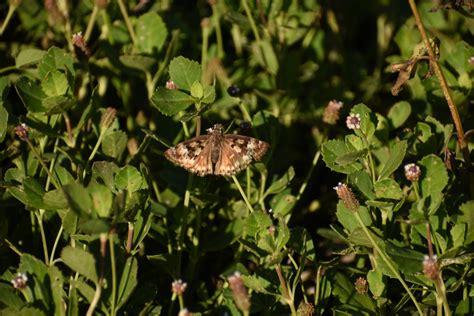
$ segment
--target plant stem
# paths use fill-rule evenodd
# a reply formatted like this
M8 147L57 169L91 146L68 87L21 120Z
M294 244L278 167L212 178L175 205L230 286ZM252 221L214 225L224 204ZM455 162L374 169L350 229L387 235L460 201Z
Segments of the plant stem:
M111 268L112 282L111 287L112 285L111 302L111 314L112 316L116 315L116 302L117 284L116 263L115 254L114 243L114 239L112 234L110 234L109 237L110 258L111 262Z
M255 211L254 210L252 206L246 196L245 193L242 188L237 178L233 175L232 177L234 182L236 185L244 201L248 208L251 213Z
M283 276L280 265L278 263L275 267L275 269L279 279L281 288L282 288L282 292L283 298L288 305L289 305L291 312L293 316L297 315L293 300L288 290L286 283L286 281Z
M126 8L123 2L123 0L118 0L119 7L123 17L132 41L134 48L137 44L137 39L131 22Z
M416 23L430 58L430 64L432 65L449 108L457 133L458 144L462 153L467 168L470 168L471 164L469 150L466 142L462 124L458 111L453 99L444 75L431 45L423 23L414 0L408 0L411 9ZM471 185L471 196L474 196L474 189Z
M250 10L247 0L242 0L241 2L242 4L248 19L255 38L259 47L260 47L260 43L261 41L259 33L257 27Z
M46 238L44 229L43 224L43 216L44 210L41 210L41 209L36 212L35 213L35 214L37 218L39 228L42 242L43 247L43 251L45 260L45 264L48 265L50 264L49 256Z
M58 181L57 180L50 171L48 167L47 167L45 163L42 159L39 153L33 145L30 139L26 137L26 141L32 152L35 155L42 167L44 169L48 176L51 180L56 189L60 189L61 188Z
M101 128L100 131L99 137L86 163L86 165L83 172L82 178L84 179L89 168L90 164L92 160L96 154L103 140L103 138L107 129L108 128Z
M369 239L372 245L392 272L400 282L412 300L420 316L423 316L423 312L416 299L408 286L402 278L400 274L389 259L377 244L367 227L365 225L357 210L354 214L360 225L363 230Z
M219 11L217 7L217 2L210 2L213 3L210 8L212 8L213 16L212 16L216 32L217 52L217 57L221 59L224 57L224 53L222 35L219 18L220 19L219 15Z
M10 2L8 12L6 17L1 27L0 32L0 34L1 36L7 27L14 13L18 6L11 3Z
M320 157L321 153L321 151L319 150L317 150L313 158L313 160L310 168L306 176L304 181L300 187L298 194L296 198L296 201L299 201L304 192L311 177L315 167Z
M96 21L98 10L99 12L99 6L98 8L97 4L94 4L93 10L90 16L86 30L84 35L84 39L87 43L89 41L93 28L94 25Z
M54 242L50 257L50 261L52 265L54 261L55 252L58 244L58 243L64 229L63 225L61 225L56 237L55 242Z
M434 280L435 285L437 294L437 302L438 300L438 296L442 304L446 316L450 316L452 315L448 302L446 294L446 289L444 283L442 279L441 272L440 272L436 280Z

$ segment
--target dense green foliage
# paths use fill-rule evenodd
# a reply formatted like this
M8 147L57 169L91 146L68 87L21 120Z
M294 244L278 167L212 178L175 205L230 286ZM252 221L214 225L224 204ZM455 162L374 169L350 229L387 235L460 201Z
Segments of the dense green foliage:
M474 278L472 266L474 235L474 176L470 156L469 129L474 127L472 106L474 63L472 2L468 1L418 1L420 20L416 21L408 1L220 0L198 1L12 0L0 3L0 54L0 194L0 310L2 315L151 315L186 315L185 308L194 314L239 315L329 314L348 315L423 314L474 315ZM218 122L230 133L246 135L269 142L270 148L263 159L233 177L197 176L167 161L163 154L171 146L201 133ZM424 39L420 32L421 22L429 32Z

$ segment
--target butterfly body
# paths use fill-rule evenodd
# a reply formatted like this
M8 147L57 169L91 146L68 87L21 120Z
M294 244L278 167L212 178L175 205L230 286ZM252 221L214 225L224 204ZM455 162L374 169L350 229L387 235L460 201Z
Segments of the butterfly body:
M169 160L191 172L201 176L212 174L216 175L231 176L248 167L252 160L260 160L269 148L269 144L254 138L246 136L230 134L224 135L222 125L217 124L212 128L208 129L208 134L196 137L178 144L165 151L165 157Z

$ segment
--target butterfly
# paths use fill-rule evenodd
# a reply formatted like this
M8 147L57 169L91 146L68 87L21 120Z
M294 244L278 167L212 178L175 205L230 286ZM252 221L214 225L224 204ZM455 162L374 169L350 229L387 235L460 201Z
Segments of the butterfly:
M224 130L222 124L216 124L211 128L207 129L208 134L199 136L180 143L166 150L164 154L167 159L176 164L191 172L201 176L212 174L226 176L231 176L248 167L252 160L260 160L266 153L270 145L263 141L251 137L232 134L228 134L224 135Z

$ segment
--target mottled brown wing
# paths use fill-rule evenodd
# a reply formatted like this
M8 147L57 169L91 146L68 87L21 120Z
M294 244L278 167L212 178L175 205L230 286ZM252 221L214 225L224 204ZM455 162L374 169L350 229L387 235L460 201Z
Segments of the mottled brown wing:
M225 135L221 147L219 158L215 166L214 174L217 175L231 176L248 167L252 160L260 160L269 148L269 144L254 138L238 135L228 134L230 135Z
M211 158L211 152L212 148L211 137L208 135L203 135L180 143L166 150L164 154L167 159L191 172L202 176L213 173L213 166Z

